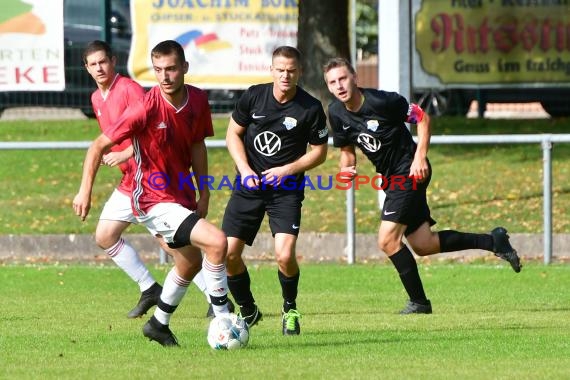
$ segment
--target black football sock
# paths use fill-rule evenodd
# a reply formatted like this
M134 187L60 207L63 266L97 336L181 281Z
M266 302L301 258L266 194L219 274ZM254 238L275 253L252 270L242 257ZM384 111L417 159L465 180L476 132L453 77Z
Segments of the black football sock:
M247 312L243 315L249 315L254 311L255 307L255 301L250 288L251 282L249 274L246 267L246 269L243 273L233 276L229 276L227 277L229 289L236 303Z
M422 304L426 304L428 303L419 274L417 264L411 252L408 247L404 245L400 250L393 255L389 257L399 274L402 283L411 301Z
M451 252L469 249L480 249L489 251L493 251L493 237L489 234L479 234L460 232L452 230L438 231L440 243L440 252Z
M281 285L282 291L282 295L284 300L283 307L283 311L287 312L292 309L296 309L296 300L298 292L298 286L300 275L299 271L295 276L291 277L287 277L280 271L278 271L278 275L279 281Z

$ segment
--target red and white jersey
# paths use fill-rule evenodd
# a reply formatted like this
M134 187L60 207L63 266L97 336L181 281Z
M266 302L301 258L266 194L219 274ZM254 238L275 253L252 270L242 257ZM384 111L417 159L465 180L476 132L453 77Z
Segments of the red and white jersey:
M98 89L91 94L91 102L100 128L103 133L115 123L116 123L124 112L130 106L143 100L145 91L138 83L131 79L117 74L114 79L108 91L104 94ZM133 167L134 161L130 159L118 166L123 174L121 181L117 187L120 192L130 196L133 179ZM112 147L111 151L122 151L131 145L131 141L128 139Z
M213 136L212 120L207 95L204 91L189 85L185 85L188 96L185 104L177 109L162 96L159 86L154 87L145 95L143 103L129 109L120 121L104 133L108 137L116 144L130 138L134 149L135 170L132 194L133 210L135 216L142 217L157 203L178 203L191 210L196 210L196 200L194 183L190 171L192 160L191 150L192 144L202 142L206 137Z

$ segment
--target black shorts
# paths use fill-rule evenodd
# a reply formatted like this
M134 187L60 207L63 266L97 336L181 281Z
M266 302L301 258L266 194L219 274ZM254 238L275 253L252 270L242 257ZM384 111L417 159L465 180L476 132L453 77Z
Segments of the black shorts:
M392 175L387 178L388 183L383 185L386 196L381 214L381 220L402 224L407 226L405 233L406 236L414 232L425 222L429 222L430 226L436 224L435 220L431 218L429 206L428 207L426 192L431 179L431 164L430 167L430 174L424 182L419 183L406 175Z
M248 245L252 245L266 212L268 216L270 228L273 236L277 233L285 233L297 236L300 230L302 201L304 200L304 191L292 190L275 190L271 189L261 190L251 190L240 188L233 191L226 207L223 219L222 229L227 236L237 238L244 241Z

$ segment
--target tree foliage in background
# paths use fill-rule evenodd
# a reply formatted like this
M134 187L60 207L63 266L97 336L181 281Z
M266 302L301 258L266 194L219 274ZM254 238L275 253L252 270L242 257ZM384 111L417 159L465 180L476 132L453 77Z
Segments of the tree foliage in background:
M355 27L356 41L356 47L363 59L372 55L376 55L378 51L378 0L358 0L356 3L356 23Z

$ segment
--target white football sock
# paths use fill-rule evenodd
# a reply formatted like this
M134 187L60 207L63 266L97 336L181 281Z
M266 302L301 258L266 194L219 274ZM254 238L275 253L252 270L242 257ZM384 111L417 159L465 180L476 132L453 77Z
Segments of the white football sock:
M161 323L165 325L169 324L172 315L186 293L186 292L191 281L185 280L176 273L175 268L172 268L167 275L164 282L159 304L156 308L154 314L155 318ZM169 311L162 310L160 307L161 302L171 307Z
M194 284L198 287L200 291L204 293L205 296L208 303L210 303L210 299L207 290L206 283L201 270L193 279Z
M120 238L115 245L105 250L109 257L134 281L138 284L141 292L142 292L148 289L156 282L154 278L140 258L135 249L127 242L122 238Z
M202 267L203 277L208 290L208 294L215 297L222 297L227 296L228 289L226 269L225 264L215 265L211 263L204 257ZM225 305L216 305L212 304L213 310L216 316L221 314L225 314L229 313L227 302Z

